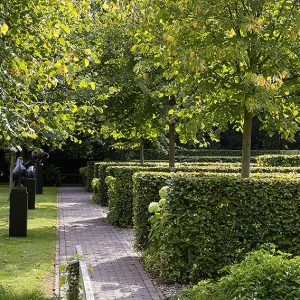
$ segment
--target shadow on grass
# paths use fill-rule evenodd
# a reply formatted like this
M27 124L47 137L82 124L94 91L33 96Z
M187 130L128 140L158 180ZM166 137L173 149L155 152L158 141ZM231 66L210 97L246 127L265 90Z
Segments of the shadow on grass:
M21 297L16 294L10 297L10 293L6 292L5 297L1 293L0 288L0 299L52 299L50 298L42 298L37 294L33 297L26 298L29 292L32 294L34 290L41 289L47 292L47 294L51 294L54 278L53 274L54 270L54 260L55 254L56 234L55 230L57 221L56 202L56 190L52 188L46 188L46 194L37 198L37 209L28 211L28 224L27 237L8 237L8 221L9 209L6 200L0 196L0 282L5 289L17 293L21 293L27 289L28 293ZM5 191L1 186L0 193Z

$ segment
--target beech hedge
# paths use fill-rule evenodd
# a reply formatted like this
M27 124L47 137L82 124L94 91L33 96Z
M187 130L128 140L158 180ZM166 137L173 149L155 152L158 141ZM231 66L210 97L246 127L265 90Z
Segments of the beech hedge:
M101 204L103 206L107 206L108 204L108 187L105 181L105 179L108 175L109 174L105 171L108 167L117 166L134 166L144 168L137 162L96 162L94 165L94 177L98 179L97 185L95 189L93 189L93 200L97 203ZM154 166L158 165L158 163L148 162L144 164L145 167Z
M215 172L223 172L236 173L236 167L231 168L226 166L225 168L209 167L193 165L178 164L177 168L170 168L164 164L154 166L152 165L137 166L133 165L113 166L106 167L106 176L110 176L116 179L113 192L108 193L108 205L109 209L108 214L108 218L111 223L121 227L132 227L133 223L133 179L132 177L134 173L142 171L161 172L209 172L211 169Z
M175 173L141 171L133 174L133 223L135 231L135 246L138 250L142 250L146 248L148 244L148 238L150 226L149 217L151 216L148 211L148 207L150 203L157 200L160 188L167 184L167 180ZM262 177L268 177L283 176L279 173L286 173L292 176L296 173L300 173L300 168L277 168L269 167L263 168L255 167L251 169L251 176ZM196 168L186 171L192 171L210 173L233 173L240 174L240 167L230 166L222 166L220 167L207 165L209 166L197 166ZM180 167L178 171L183 171Z
M181 156L238 156L242 157L242 151L240 150L236 150L216 149L176 149L176 155ZM276 154L287 155L295 155L300 154L300 150L251 150L251 156L266 155L272 155Z
M300 155L262 155L257 157L256 158L256 162L257 162L259 166L272 166L276 167L280 166L285 167L300 167Z
M279 249L296 255L300 255L300 237L299 233L300 219L300 179L289 177L255 177L245 180L231 174L192 176L187 174L171 177L169 184L171 189L168 195L166 203L161 213L160 223L150 230L152 236L159 235L159 240L152 239L155 243L150 242L144 254L144 260L148 269L156 270L159 274L161 280L172 282L179 281L183 282L196 280L200 278L212 278L220 276L218 271L227 266L241 261L247 252L254 250L264 243L275 243Z
M187 149L181 148L175 150L177 156L238 156L242 157L242 150L215 149L208 149L204 148L196 149ZM251 156L280 154L283 155L300 155L300 150L251 150ZM145 149L144 152L145 159L150 160L168 160L168 153L163 151L158 151L151 149ZM139 157L139 152L135 151L132 157L138 159Z
M86 191L91 192L92 190L92 186L91 184L94 177L94 165L95 161L88 161L86 165L86 170L85 185L85 189Z
M169 179L175 174L170 172L148 172L138 172L133 175L133 222L135 234L135 248L139 250L147 249L148 241L148 237L151 225L149 221L151 215L148 211L149 204L154 201L159 201L159 191L162 187L166 185L167 179Z
M165 166L111 166L106 168L106 172L107 176L115 180L114 182L113 191L110 191L111 187L109 189L108 196L109 194L108 206L109 208L107 217L110 222L115 225L122 227L132 227L133 223L132 216L133 218L133 182L132 177L134 173L145 170L160 171L165 171L170 169Z
M133 210L132 212L133 204L133 181L132 177L134 173L143 171L160 172L193 172L216 173L240 173L240 167L228 165L223 165L219 166L215 165L200 165L178 164L176 168L170 168L163 164L155 166L151 165L139 166L132 164L130 165L106 166L102 177L109 176L116 178L115 192L112 194L116 197L108 199L109 212L108 217L111 223L123 227L131 227L133 224ZM254 173L263 173L267 174L284 173L300 173L300 168L274 168L264 167L262 168L254 167L250 170ZM105 183L105 179L103 179L103 184L104 188L106 187ZM99 183L100 187L102 183Z
M212 162L231 163L235 163L243 161L241 156L176 156L176 161L179 162L205 162L209 163ZM250 158L251 162L256 162L255 158L253 157Z

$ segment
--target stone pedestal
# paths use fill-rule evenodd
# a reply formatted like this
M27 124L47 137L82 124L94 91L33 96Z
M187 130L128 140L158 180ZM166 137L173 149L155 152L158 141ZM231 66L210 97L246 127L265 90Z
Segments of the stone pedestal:
M19 237L23 236L23 237L27 236L27 223L28 201L28 195L27 191L25 187L15 187L17 188L12 188L10 195L10 202L9 225L9 236L12 237Z
M27 178L25 183L26 189L27 187L28 197L28 209L35 209L35 205L36 185L36 179L34 178Z

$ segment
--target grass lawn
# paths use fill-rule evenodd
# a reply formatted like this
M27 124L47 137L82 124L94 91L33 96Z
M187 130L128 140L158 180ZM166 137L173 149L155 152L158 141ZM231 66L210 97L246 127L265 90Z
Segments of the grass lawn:
M8 238L8 218L9 214L8 197L8 187L0 184L0 285L6 290L11 290L21 295L25 290L31 292L37 290L49 296L53 293L54 281L54 269L56 238L55 228L57 223L57 214L56 195L57 189L54 187L45 187L43 195L36 195L36 210L28 210L28 226L27 237L14 238Z

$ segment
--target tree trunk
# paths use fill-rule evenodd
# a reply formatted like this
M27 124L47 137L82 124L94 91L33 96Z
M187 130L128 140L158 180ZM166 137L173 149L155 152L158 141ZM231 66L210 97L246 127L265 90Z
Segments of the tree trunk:
M10 192L13 187L13 171L15 166L16 160L16 153L13 151L11 151L10 160L10 165L9 182L9 190Z
M144 154L144 142L142 139L140 142L140 149L139 147L140 155L140 161L141 165L143 165L145 161Z
M175 124L169 124L169 167L175 167Z
M242 178L248 178L250 173L250 166L251 148L251 144L252 124L252 113L250 113L245 107L244 113L244 117L243 136L242 157L242 167L241 174Z

